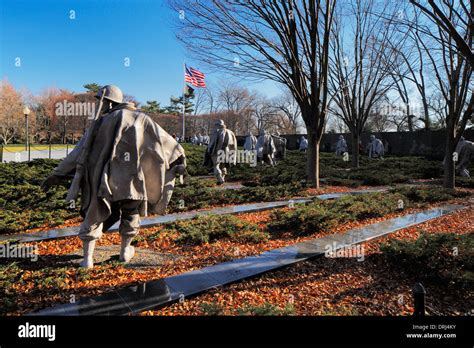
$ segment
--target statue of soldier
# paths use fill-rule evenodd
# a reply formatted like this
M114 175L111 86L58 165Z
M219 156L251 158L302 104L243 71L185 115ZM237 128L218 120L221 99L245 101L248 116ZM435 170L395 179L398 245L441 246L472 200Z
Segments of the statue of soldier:
M370 159L375 159L379 158L383 159L384 153L384 146L381 140L376 138L374 135L370 135L370 142L367 147L368 155Z
M250 131L248 134L248 135L245 140L244 146L244 150L248 151L252 151L256 149L257 139Z
M466 177L470 177L470 173L467 167L469 165L470 161L474 159L474 142L468 141L462 136L456 148L456 152L458 155L458 161L456 167L456 173L461 176Z
M305 136L301 136L299 143L299 151L302 152L306 152L308 148L308 141Z
M225 181L225 177L227 174L226 164L228 166L236 163L237 140L235 134L231 131L227 129L223 120L215 121L215 129L210 139L210 141L205 154L204 162L204 166L211 168L212 166L214 174L218 180L218 184L223 184Z
M208 146L210 141L210 137L207 135L203 135L202 138L202 145L204 146Z
M274 159L276 163L276 160L284 159L286 155L287 138L281 137L279 132L275 132L277 133L272 135L272 136L276 151L274 158Z
M54 170L53 174L43 182L42 187L45 191L63 179L74 176L68 195L68 201L76 199L79 189L81 193L81 207L80 212L84 219L80 227L79 236L83 243L84 259L80 266L87 268L93 268L93 255L96 242L115 222L120 221L119 230L121 237L120 260L126 262L131 260L135 252L131 242L138 232L141 218L149 213L163 214L171 197L177 173L182 176L185 172L186 162L184 150L171 135L166 132L147 115L137 110L133 105L123 102L123 95L120 89L113 85L108 85L100 89L97 96L100 100L95 117L91 125L74 149Z
M262 162L274 166L275 162L274 158L276 151L272 136L268 134L265 130L262 129L259 134L256 147L257 151L257 157L259 162Z
M347 143L343 136L344 135L340 135L338 141L336 145L336 156L340 156L347 152L348 152L348 148Z

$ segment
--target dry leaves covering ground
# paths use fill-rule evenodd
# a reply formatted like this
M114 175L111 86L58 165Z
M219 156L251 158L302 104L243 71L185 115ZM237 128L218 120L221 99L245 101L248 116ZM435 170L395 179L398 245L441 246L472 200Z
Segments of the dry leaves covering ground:
M260 306L269 303L279 308L284 308L289 305L293 306L295 315L411 315L413 311L411 288L416 280L406 276L403 272L394 272L380 256L380 244L389 239L417 239L421 230L430 233L448 233L462 234L474 232L474 202L468 199L463 202L469 205L468 209L401 230L381 239L363 244L366 259L361 262L353 259L319 257L290 267L265 274L256 278L231 285L161 309L142 313L146 315L206 315L201 305L212 303L224 307L224 314L229 314L244 305ZM427 288L427 313L449 315L462 315L471 313L474 308L474 297L472 291L468 294L456 291L446 294L443 289Z
M469 205L468 209L427 222L418 226L402 230L380 240L364 243L366 261L360 262L355 259L329 258L321 257L216 290L161 309L145 312L144 315L203 315L202 303L220 304L226 314L232 314L234 309L247 305L272 304L280 308L291 305L296 315L408 315L413 311L410 292L414 281L400 272L390 273L389 267L380 256L379 244L384 240L393 238L416 239L422 229L430 233L450 232L455 233L466 233L474 231L474 202L470 197L449 202ZM128 285L178 274L233 259L256 254L327 234L344 232L352 228L374 223L412 212L417 209L408 209L400 213L387 215L381 218L348 223L316 235L296 238L284 233L276 239L256 244L246 244L223 240L197 246L178 245L173 242L173 236L164 232L151 242L141 240L136 247L152 249L164 253L170 253L181 256L178 260L165 262L161 267L141 269L128 269L118 262L111 262L99 265L89 272L62 263L66 255L82 247L78 237L34 243L37 247L41 256L38 262L32 263L30 268L21 270L21 280L8 290L15 292L17 301L15 309L4 314L17 315L58 303L68 302L73 294L75 298L95 295ZM444 314L462 314L467 309L460 307L462 294L454 293L447 295L429 288L427 302ZM238 215L241 219L258 223L262 229L269 220L270 211ZM98 245L120 244L118 233L105 233ZM161 227L142 229L141 236L156 233ZM329 189L310 193L315 194L337 191ZM44 277L55 278L49 282L39 280Z

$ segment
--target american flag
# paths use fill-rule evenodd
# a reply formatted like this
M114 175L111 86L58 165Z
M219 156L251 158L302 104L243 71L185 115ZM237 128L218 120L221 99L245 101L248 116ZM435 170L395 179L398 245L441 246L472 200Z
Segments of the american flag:
M193 68L186 65L185 66L185 82L192 84L194 87L201 88L205 88L206 86L204 79L205 75L201 72Z

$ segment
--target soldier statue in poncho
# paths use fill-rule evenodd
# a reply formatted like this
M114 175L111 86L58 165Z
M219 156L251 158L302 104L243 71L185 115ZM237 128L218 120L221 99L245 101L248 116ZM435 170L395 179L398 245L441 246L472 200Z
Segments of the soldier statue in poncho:
M284 159L286 155L287 138L281 137L279 132L274 133L276 134L272 134L272 137L275 148L274 160L276 164L276 160Z
M299 141L299 151L302 152L306 152L308 148L308 141L306 137L302 136L301 137Z
M256 149L257 139L250 131L248 134L248 135L245 140L244 146L243 146L245 151L252 151Z
M384 153L384 146L381 140L377 138L373 135L371 135L370 138L370 142L367 147L368 157L371 159L376 159L378 158L383 159Z
M336 145L336 156L340 156L347 152L348 152L348 148L347 143L343 135L340 135Z
M93 254L96 242L106 230L110 228L115 222L120 221L119 230L121 237L120 261L129 262L134 255L134 249L131 243L134 236L138 233L140 218L150 213L163 214L172 195L176 174L184 175L186 163L184 149L165 131L147 115L137 110L133 105L123 102L123 95L119 88L111 85L101 88L97 96L100 100L95 117L90 127L71 153L55 169L52 175L45 180L42 186L45 191L51 186L57 184L64 178L74 177L68 193L67 201L74 201L81 190L81 207L80 212L84 219L80 227L79 237L83 242L84 259L80 266L87 268L93 268Z
M213 168L213 172L217 179L219 184L223 184L225 181L225 177L227 174L227 167L236 163L237 140L235 135L231 130L227 129L223 120L219 120L215 122L215 128L212 134L206 151L203 165L209 169Z
M258 161L273 166L275 165L275 160L274 155L275 157L276 150L272 136L268 134L265 130L262 129L259 134L257 141L256 148Z
M456 173L461 176L466 177L470 177L470 173L467 168L471 161L474 160L474 142L468 141L462 136L456 148L456 152L458 155L458 160L456 166Z

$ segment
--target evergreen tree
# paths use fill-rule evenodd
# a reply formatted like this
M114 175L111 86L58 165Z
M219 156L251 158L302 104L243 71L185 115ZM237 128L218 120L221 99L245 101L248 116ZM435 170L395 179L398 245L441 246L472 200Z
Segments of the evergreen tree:
M175 114L181 114L183 109L184 96L178 97L172 97L174 96L170 97L170 106L166 107L165 110L166 113ZM188 113L192 113L194 110L194 103L190 100L194 98L194 95L186 99L185 106L185 112Z
M96 93L98 92L101 86L96 83L89 83L82 86L88 91L86 92L91 92Z
M152 101L148 101L147 100L146 105L143 106L142 109L144 112L153 113L158 113L162 112L162 110L160 106L160 103L154 100Z

